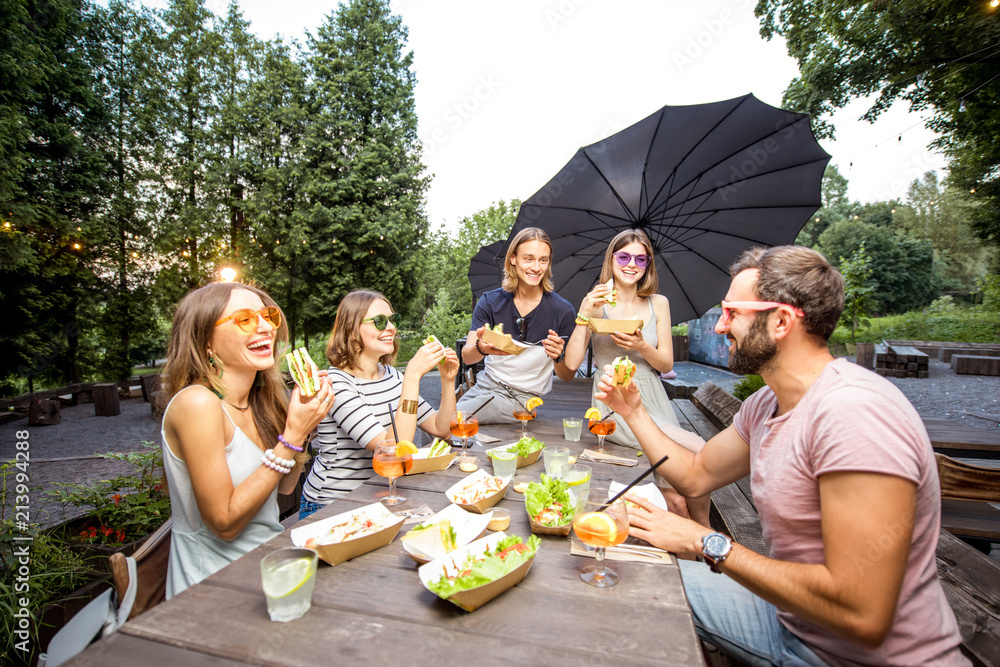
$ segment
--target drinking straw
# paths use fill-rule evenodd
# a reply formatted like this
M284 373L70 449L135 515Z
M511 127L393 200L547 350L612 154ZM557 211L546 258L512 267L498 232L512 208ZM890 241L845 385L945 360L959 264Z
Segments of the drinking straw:
M520 407L526 412L530 412L519 400L512 390L503 382L498 382L501 386L510 396L517 404Z
M466 419L473 416L477 413L490 402L495 398L495 395L491 395L488 399L467 416Z
M398 444L399 441L397 429L392 411L390 409L389 415L394 438Z
M609 506L621 497L633 487L650 474L658 467L669 459L669 455L666 455L625 487L617 494L601 507L599 511Z

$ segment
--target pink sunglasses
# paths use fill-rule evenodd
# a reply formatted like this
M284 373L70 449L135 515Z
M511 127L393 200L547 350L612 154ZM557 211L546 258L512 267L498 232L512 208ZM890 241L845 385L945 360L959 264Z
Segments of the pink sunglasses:
M804 312L800 309L792 305L778 302L766 301L722 301L721 305L723 313L722 320L726 325L732 321L733 310L744 309L755 311L764 311L782 307L790 308L794 314L800 317L804 317Z

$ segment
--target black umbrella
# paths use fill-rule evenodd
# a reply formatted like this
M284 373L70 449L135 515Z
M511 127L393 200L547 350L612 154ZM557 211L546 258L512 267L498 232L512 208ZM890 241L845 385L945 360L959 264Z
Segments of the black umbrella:
M728 266L744 250L755 245L770 246L792 243L801 228L821 204L821 179L830 156L816 143L806 114L787 112L748 95L730 100L694 106L668 106L615 135L581 149L552 180L522 204L510 237L496 253L502 258L511 239L521 229L532 226L543 228L553 241L555 290L576 307L597 281L608 242L623 229L642 228L653 243L660 292L670 300L673 323L695 319L721 300L729 286Z
M468 277L473 294L473 307L485 291L499 287L502 280L502 268L504 257L501 250L506 243L501 240L482 247L471 260Z

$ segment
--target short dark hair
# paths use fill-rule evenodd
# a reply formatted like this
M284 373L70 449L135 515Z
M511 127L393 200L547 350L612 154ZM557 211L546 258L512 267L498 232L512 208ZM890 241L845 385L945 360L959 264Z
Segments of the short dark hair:
M835 330L844 307L844 289L842 277L838 270L829 263L823 255L807 247L790 245L767 248L757 247L747 250L730 266L729 273L733 277L748 269L757 269L759 273L755 288L756 296L762 300L786 303L799 308L805 313L803 322L808 333L827 341Z

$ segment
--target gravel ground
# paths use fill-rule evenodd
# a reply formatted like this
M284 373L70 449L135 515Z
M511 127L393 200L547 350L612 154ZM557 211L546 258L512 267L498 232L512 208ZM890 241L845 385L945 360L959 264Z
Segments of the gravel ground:
M104 479L132 472L127 463L94 458L96 454L112 451L124 452L141 450L141 441L159 442L159 423L151 414L149 404L137 398L121 400L122 414L116 417L95 417L92 403L62 408L62 423L52 426L28 426L25 418L0 425L0 462L14 459L18 431L27 430L29 434L30 510L32 521L46 526L71 518L79 513L75 508L46 501L42 492L57 482L75 482ZM890 379L910 400L921 415L955 420L965 425L993 431L1000 431L1000 377L957 376L947 364L931 358L929 379ZM440 379L436 372L431 372L421 381L421 393L435 408L440 402ZM11 478L4 512L13 506L13 478ZM730 390L736 379L716 379L717 384Z

